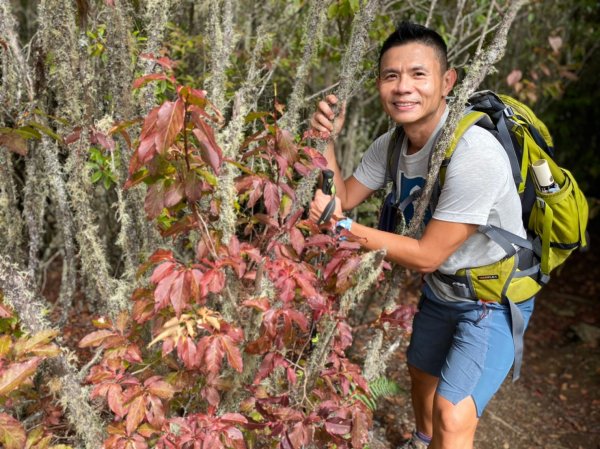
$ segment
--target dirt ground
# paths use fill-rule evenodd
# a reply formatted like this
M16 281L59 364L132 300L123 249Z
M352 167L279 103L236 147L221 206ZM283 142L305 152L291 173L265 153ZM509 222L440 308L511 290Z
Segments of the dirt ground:
M526 334L524 359L521 377L515 384L509 377L489 404L481 419L475 440L475 449L600 449L600 312L598 295L600 288L600 252L595 249L600 243L600 226L596 226L592 239L592 248L587 252L574 254L566 265L541 292L536 300L535 310ZM413 426L408 393L382 401L376 415L377 448L396 448L403 438L409 436ZM398 357L389 368L388 375L402 386L409 386L403 351L398 351Z

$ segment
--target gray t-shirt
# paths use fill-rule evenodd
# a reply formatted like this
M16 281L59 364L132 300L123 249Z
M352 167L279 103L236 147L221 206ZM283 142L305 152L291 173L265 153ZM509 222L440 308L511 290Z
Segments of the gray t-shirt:
M447 170L444 184L433 216L436 220L481 225L487 224L496 226L523 237L527 236L521 218L521 205L512 176L509 160L502 146L489 132L477 126L472 126L460 139ZM504 250L482 233L476 233L470 237L438 268L443 274L454 274L458 269L486 265L498 261L506 255ZM447 116L446 112L426 145L415 154L407 155L404 141L397 174L397 197L401 201L417 186L423 186L427 175L430 154L437 135ZM386 182L387 149L392 132L391 131L373 141L353 175L360 183L373 190L383 187ZM454 294L451 288L430 274L424 278L438 297L450 300L462 299ZM412 211L406 210L408 217L412 216Z

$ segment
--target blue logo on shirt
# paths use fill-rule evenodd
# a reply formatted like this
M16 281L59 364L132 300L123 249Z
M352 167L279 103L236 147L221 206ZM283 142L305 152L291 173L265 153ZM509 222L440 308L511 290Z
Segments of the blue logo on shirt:
M401 173L400 180L400 199L397 204L401 204L410 195L424 187L426 179L422 177L409 178L403 173ZM414 203L418 200L416 199L407 205L403 212L406 222L409 223L414 214ZM431 212L428 208L426 212L424 220L426 224L431 218Z

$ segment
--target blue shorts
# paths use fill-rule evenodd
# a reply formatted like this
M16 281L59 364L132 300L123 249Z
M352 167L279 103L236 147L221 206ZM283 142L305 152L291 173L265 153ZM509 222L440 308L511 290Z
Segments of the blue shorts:
M450 302L441 300L435 296L429 286L425 285L418 311L414 318L412 335L407 354L408 364L440 379L436 392L455 405L470 395L474 400L479 418L486 405L500 387L509 372L514 360L514 345L511 330L511 321L509 307L494 303L486 303L479 301ZM524 318L526 327L533 310L534 299L517 304Z

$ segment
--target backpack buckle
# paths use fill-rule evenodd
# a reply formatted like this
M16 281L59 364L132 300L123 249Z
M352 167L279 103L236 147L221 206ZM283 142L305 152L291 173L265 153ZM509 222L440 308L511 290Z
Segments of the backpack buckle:
M538 206L540 209L544 210L546 204L544 200L538 196L536 199Z
M511 117L515 115L515 114L511 106L506 106L503 111L504 115L508 117Z

